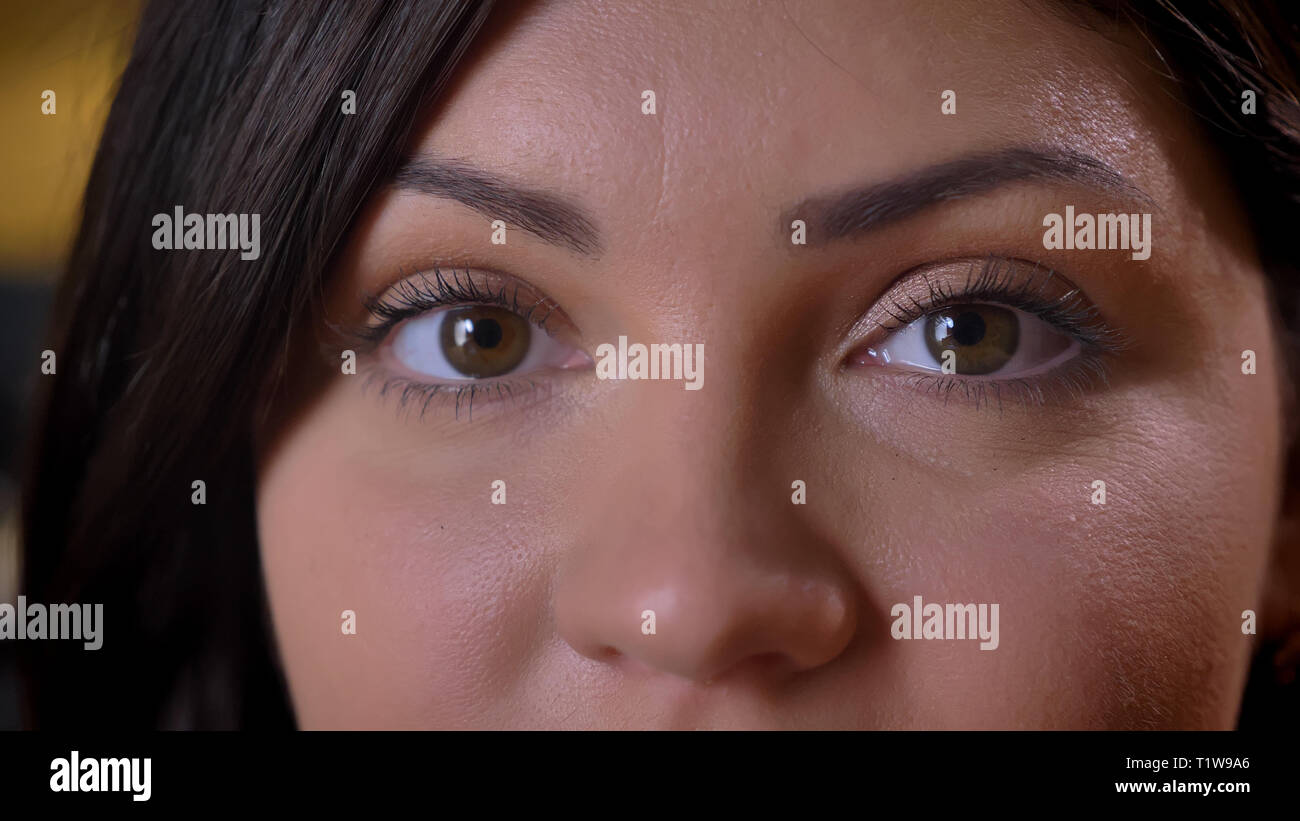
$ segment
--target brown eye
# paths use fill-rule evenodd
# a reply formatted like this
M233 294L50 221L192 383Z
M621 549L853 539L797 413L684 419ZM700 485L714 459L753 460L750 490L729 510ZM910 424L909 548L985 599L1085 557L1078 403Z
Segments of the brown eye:
M1045 372L1078 354L1081 342L1047 322L1020 309L990 303L967 303L936 308L894 330L882 341L853 356L859 364L874 362L887 367L924 372L974 376L993 374L1002 379L1026 378Z
M492 306L470 305L447 310L442 318L438 343L446 360L457 373L465 377L478 378L501 376L511 372L523 361L529 350L533 328L528 321L513 312Z
M1008 363L1017 352L1020 340L1020 323L1016 313L1007 308L989 304L950 305L925 317L924 335L927 348L936 361L942 363L945 352L952 351L955 356L954 364L956 374L978 375L996 372Z
M589 364L590 360L581 351L549 334L523 316L502 307L477 304L466 304L433 309L402 323L392 332L391 356L402 369L422 381L453 383L554 369L569 369Z

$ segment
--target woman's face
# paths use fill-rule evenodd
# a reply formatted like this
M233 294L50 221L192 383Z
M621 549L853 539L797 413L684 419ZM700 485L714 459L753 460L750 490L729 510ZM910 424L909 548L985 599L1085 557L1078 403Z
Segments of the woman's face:
M410 146L409 166L363 213L329 282L319 326L297 345L281 419L263 452L257 513L275 627L299 721L304 727L703 727L809 728L1232 727L1251 650L1241 611L1257 608L1279 499L1280 382L1265 282L1241 216L1206 146L1133 35L1103 36L1046 4L819 1L814 3L535 4L493 24ZM1151 214L1150 228L1119 250L1045 248L1046 217L1074 214ZM623 336L630 374L642 376L637 345L682 345L692 359L666 357L659 379L616 377ZM946 605L981 604L985 639L953 638ZM1253 351L1258 374L1243 374L1244 350ZM357 118L376 90L357 89Z

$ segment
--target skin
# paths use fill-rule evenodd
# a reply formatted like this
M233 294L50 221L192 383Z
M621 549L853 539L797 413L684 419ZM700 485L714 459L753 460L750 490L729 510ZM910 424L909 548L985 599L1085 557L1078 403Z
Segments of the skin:
M266 434L257 501L261 544L275 627L298 719L302 727L689 728L1229 728L1235 722L1254 638L1242 634L1242 611L1261 606L1280 503L1281 391L1269 303L1250 235L1209 150L1133 35L1091 33L1056 10L1015 3L822 2L813 4L647 3L617 14L587 2L534 4L495 20L419 131L410 154L454 158L580 205L600 232L600 253L584 256L510 227L506 245L492 245L490 217L450 200L385 187L358 221L329 284L319 328L297 347L292 388L277 398L282 422ZM945 398L900 368L852 364L864 343L881 341L882 297L918 269L992 254L1044 263L1071 281L1129 346L1105 358L1109 380L998 405L970 401L959 386ZM435 265L503 272L559 305L554 335L582 364L528 374L537 387L509 401L476 400L472 417L439 400L423 415L379 394L387 365L381 351L361 350L358 375L340 374L338 353L318 354L328 323L365 326L364 297ZM859 238L797 246L781 216L793 202L978 152L1023 145L1067 147L1105 161L1153 198L1153 254L1143 262L1122 251L1044 249L1044 214L1134 212L1133 202L1081 183L1028 181L938 206ZM704 388L693 391L674 381L597 380L590 359L623 334L632 342L705 344ZM891 607L920 595L929 603L998 603L1000 646L984 652L975 641L893 640ZM957 115L940 113L942 90L957 91ZM656 90L657 113L641 114L641 90ZM1256 351L1258 375L1241 373L1242 350ZM341 611L356 612L356 636L341 633ZM491 504L494 480L507 483L507 504ZM1106 481L1106 505L1092 504L1094 480ZM792 503L793 481L806 482L806 504ZM642 633L644 609L656 611L655 634Z

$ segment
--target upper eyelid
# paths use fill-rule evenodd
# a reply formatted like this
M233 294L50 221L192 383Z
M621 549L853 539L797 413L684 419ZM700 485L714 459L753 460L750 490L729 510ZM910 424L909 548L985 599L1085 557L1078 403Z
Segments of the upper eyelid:
M1018 308L1034 315L1096 350L1114 352L1128 347L1129 341L1123 331L1108 322L1080 286L1050 266L1026 258L990 256L979 259L958 259L919 266L901 276L873 305L864 319L855 323L854 348L859 347L863 340L893 332L931 311L968 300L990 302ZM959 264L967 265L966 275L959 285L945 286L941 271ZM925 290L925 302L916 299L916 290ZM1018 270L1028 270L1029 274L1014 281ZM925 288L916 289L918 280Z
M348 336L371 349L378 347L401 322L440 308L477 304L500 306L516 313L549 335L554 335L549 323L556 314L568 321L558 303L529 284L511 275L489 269L469 268L453 268L446 270L436 265L431 268L403 276L382 291L363 295L362 301L368 315L379 322L367 323L349 330ZM479 282L476 275L487 282Z
M962 300L990 299L996 297L1004 299L1011 298L1023 301L1039 297L1048 286L1054 283L1068 283L1070 288L1053 301L1058 303L1081 293L1080 289L1058 272L1040 263L1010 258L988 257L981 260L968 260L966 278L961 286L949 287L932 271L961 261L926 265L913 271L911 279L906 273L898 282L906 285L913 277L923 282L928 293L925 305L918 301L913 293L905 293L911 306L904 306L895 298L892 305L910 311L923 312L935 310ZM1017 266L1031 266L1030 276L1010 291L1002 272L1012 270ZM881 302L890 300L900 288L898 283L881 297ZM982 265L979 274L974 274L976 265Z
M399 311L403 301L409 306L418 301L423 305L432 306L475 303L498 304L519 310L518 291L524 284L515 278L495 271L478 271L482 275L506 280L499 289L489 286L481 286L470 274L472 269L466 268L462 271L451 268L450 280L439 265L431 269L419 271L400 278L382 292L363 296L363 304L372 315L382 317L387 313ZM417 279L427 289L421 292L414 283ZM511 295L506 299L507 291Z

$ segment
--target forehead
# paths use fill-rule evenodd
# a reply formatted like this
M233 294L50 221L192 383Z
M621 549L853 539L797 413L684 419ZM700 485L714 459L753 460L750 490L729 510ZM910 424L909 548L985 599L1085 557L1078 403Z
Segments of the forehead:
M416 151L463 158L522 179L553 183L565 191L580 192L595 212L614 211L631 218L654 219L664 208L701 206L731 194L757 200L840 184L851 178L879 178L976 150L1015 144L1057 144L1095 155L1139 179L1159 162L1155 126L1137 113L1152 108L1154 75L1139 65L1133 49L1075 23L1057 4L990 0L942 2L831 0L772 2L652 2L621 4L570 0L526 5L501 15L473 50ZM941 113L941 95L949 89L956 94L956 115ZM643 91L655 92L656 114L642 113ZM1162 187L1148 179L1153 194Z

